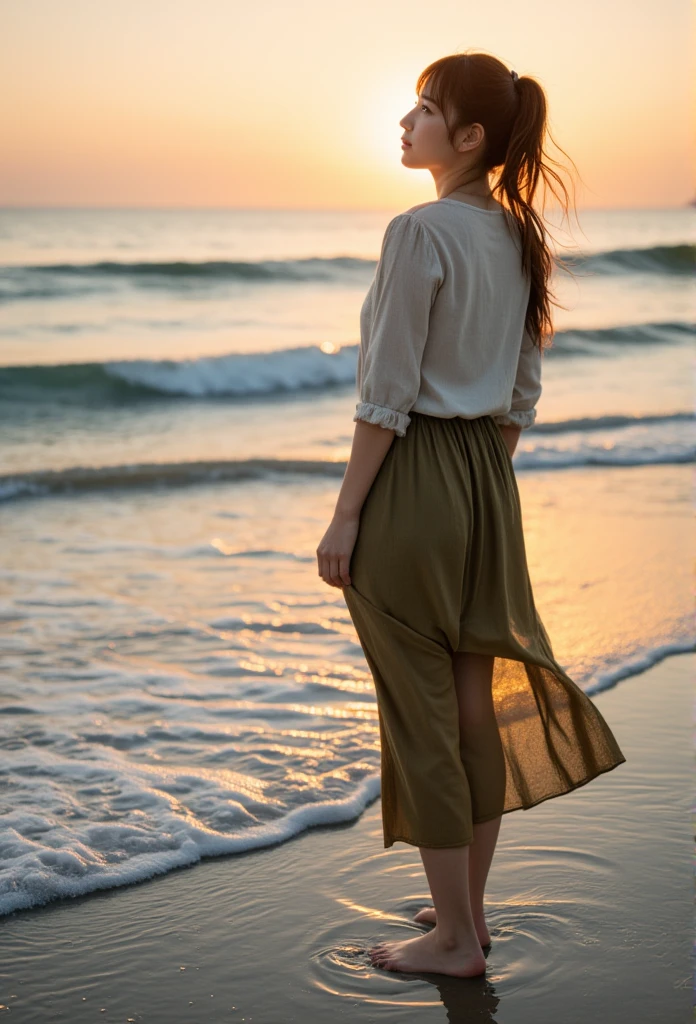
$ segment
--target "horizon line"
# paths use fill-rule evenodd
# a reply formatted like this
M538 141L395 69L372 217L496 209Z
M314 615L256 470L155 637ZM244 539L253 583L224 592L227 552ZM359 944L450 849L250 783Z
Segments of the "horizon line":
M28 203L10 204L0 203L0 211L24 210L98 212L128 211L197 212L269 212L296 213L370 213L389 212L397 207L391 206L345 206L341 207L259 206L204 205L112 204L89 204L85 205ZM637 212L679 210L686 210L696 208L696 198L680 204L656 206L576 206L577 212ZM557 205L549 205L545 212L560 211L561 207Z

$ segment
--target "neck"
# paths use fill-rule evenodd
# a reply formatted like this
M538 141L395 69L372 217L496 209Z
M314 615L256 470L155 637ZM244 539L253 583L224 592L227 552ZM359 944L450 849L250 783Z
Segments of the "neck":
M446 196L456 191L458 194L476 196L487 199L492 198L488 174L474 176L471 172L464 172L457 170L440 173L432 171L438 199Z

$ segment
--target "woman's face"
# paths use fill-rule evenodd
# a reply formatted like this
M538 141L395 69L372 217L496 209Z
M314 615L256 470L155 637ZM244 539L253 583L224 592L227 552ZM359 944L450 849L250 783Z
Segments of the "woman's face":
M426 83L411 111L398 122L404 130L402 138L402 165L417 169L451 169L462 166L463 158L468 162L469 151L477 147L482 138L482 127L477 124L461 129L456 133L453 146L448 139L446 123L442 111L428 95L428 87Z

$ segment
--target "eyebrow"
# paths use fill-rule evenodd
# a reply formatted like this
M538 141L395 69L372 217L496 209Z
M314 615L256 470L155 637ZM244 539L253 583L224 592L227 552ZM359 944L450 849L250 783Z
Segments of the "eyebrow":
M428 95L424 94L420 96L421 100L425 100L437 105L434 99Z

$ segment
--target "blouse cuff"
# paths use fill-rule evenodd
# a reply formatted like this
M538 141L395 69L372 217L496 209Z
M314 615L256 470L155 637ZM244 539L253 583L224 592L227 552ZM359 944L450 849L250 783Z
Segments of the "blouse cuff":
M356 412L352 421L362 420L366 422L376 424L384 428L394 430L398 436L404 437L410 421L408 414L379 405L366 402L356 404Z
M511 411L506 414L493 417L496 423L501 426L509 426L518 427L525 429L532 426L536 418L536 408L529 410Z

